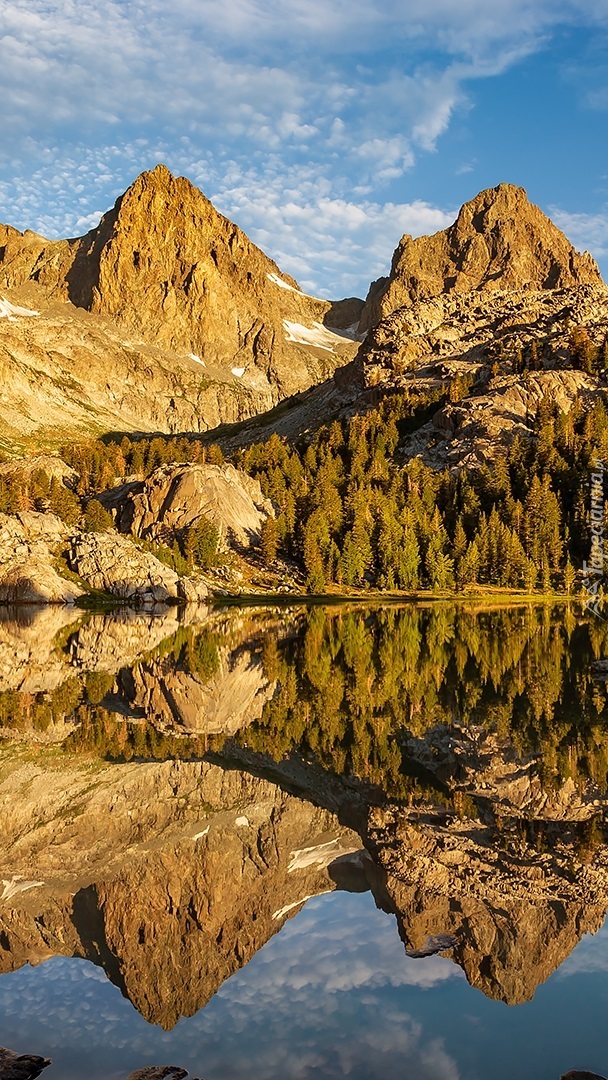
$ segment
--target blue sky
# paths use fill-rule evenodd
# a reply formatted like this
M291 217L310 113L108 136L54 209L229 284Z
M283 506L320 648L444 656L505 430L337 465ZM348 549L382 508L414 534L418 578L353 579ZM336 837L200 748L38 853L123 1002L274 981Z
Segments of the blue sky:
M592 250L608 279L608 0L319 0L98 0L0 0L0 88L3 104L3 135L0 147L0 220L54 237L79 234L91 227L140 171L162 161L194 182L308 290L324 295L364 294L370 279L386 271L401 233L430 233L452 221L460 204L483 188L506 180L521 184L581 248Z

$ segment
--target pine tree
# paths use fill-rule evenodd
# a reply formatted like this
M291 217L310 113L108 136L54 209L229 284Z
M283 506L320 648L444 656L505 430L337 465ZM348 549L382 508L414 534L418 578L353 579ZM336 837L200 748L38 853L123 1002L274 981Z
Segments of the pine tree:
M564 588L569 596L572 592L576 581L576 572L568 556L563 573Z
M277 521L273 516L268 516L262 524L260 531L260 548L263 560L268 567L276 560L279 546L279 526Z

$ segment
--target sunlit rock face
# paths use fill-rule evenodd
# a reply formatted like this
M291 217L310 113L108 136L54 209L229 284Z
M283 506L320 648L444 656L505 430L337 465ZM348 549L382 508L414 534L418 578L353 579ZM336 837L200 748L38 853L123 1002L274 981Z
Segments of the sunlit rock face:
M452 292L489 291L526 288L557 289L583 284L602 285L599 267L588 253L579 254L564 235L539 208L529 201L524 189L504 182L497 187L485 190L463 205L453 225L432 235L415 238L405 235L394 253L390 276L370 292L361 320L361 329L367 329L398 308L426 298Z
M354 355L359 345L343 330L357 323L363 302L354 300L333 303L307 296L237 226L223 217L194 185L160 165L138 177L91 233L73 240L49 241L35 234L0 225L0 291L0 303L11 306L10 318L0 318L0 332L6 343L0 368L8 393L6 424L19 435L17 417L19 403L28 433L43 430L51 437L55 418L63 430L120 431L198 431L251 416L324 379ZM41 380L48 393L40 394Z
M523 840L516 822L499 828L485 826L479 821L442 814L429 808L428 812L376 811L372 816L370 833L376 857L386 872L386 889L407 949L419 949L433 936L448 934L455 939L455 948L447 953L463 968L469 982L488 996L515 1005L532 999L536 990L563 962L584 934L599 931L608 909L608 859L604 851L595 854L592 866L582 854L581 836L567 827L543 832L541 822L536 822L538 835L544 837L544 848Z
M54 561L55 549L67 537L67 529L63 522L54 515L32 512L25 512L18 515L0 514L0 605L59 603L71 604L81 595L82 589L61 577L55 568Z
M137 485L130 485L118 504L117 522L121 530L145 539L166 540L168 536L180 535L203 518L209 519L216 525L223 545L228 547L232 543L242 549L253 545L259 541L261 527L267 518L274 515L274 508L270 500L264 497L259 482L231 465L196 464L163 466L153 472L149 478ZM113 498L111 491L105 498Z
M398 391L431 391L455 379L469 379L470 387L459 395L459 401L444 403L430 420L403 441L401 452L404 459L420 454L432 467L477 467L501 455L516 436L531 437L538 403L547 395L566 413L579 404L590 405L603 394L601 379L571 368L571 327L583 327L594 345L603 345L608 317L608 287L603 284L582 284L561 289L518 288L447 293L413 302L388 314L370 333L355 367L359 381L357 393L363 402L366 394ZM525 357L527 370L525 375L514 369L514 357Z
M462 207L453 225L430 236L403 237L394 254L390 276L372 283L357 331L365 342L353 362L337 370L331 379L291 402L289 409L269 416L263 427L246 421L234 431L218 433L226 450L276 434L293 439L315 430L332 418L348 418L363 412L398 391L416 397L453 389L454 396L411 435L400 440L399 457L403 462L420 454L433 468L474 468L495 461L516 435L532 437L534 416L540 399L547 394L567 413L576 403L588 404L602 394L602 379L574 369L569 339L573 327L583 327L595 346L603 346L608 315L608 290L592 257L576 251L565 235L515 185L503 184L482 192ZM518 354L525 363L512 364Z

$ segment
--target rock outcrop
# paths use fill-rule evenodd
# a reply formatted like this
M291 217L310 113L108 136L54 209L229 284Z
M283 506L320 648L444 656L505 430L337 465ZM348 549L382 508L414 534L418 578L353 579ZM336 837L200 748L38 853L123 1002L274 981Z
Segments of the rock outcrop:
M415 395L449 390L450 383L460 378L462 385L453 402L437 406L435 417L402 442L399 451L402 460L420 454L432 467L474 467L492 460L517 432L530 436L539 400L547 393L566 413L577 400L586 406L605 390L601 379L572 368L572 328L583 327L594 346L602 348L608 332L608 286L587 284L559 290L515 289L445 294L411 303L391 313L371 330L357 358L325 383L289 401L277 410L218 434L218 441L226 453L274 434L296 440L335 418L346 418L369 409L381 398L396 391ZM517 358L529 367L525 373L513 370ZM530 370L533 357L536 369Z
M159 604L179 599L179 575L163 564L151 553L138 548L128 539L113 532L76 534L71 540L68 553L69 567L93 588L121 599L127 599L149 605Z
M39 454L29 457L23 457L0 463L0 479L6 478L13 480L28 481L37 472L43 473L49 480L55 479L67 487L75 487L78 477L77 471L63 461L58 455Z
M0 1080L34 1080L51 1064L51 1060L37 1055L19 1054L0 1046Z
M122 532L130 532L137 537L154 540L180 535L203 517L211 520L218 529L222 545L234 544L240 548L247 548L258 541L262 524L274 511L271 502L263 495L259 482L231 465L194 464L161 466L139 485L129 485L123 500L111 492L104 498L111 503L118 504L117 523Z
M367 330L395 310L424 299L445 293L529 288L554 290L583 284L602 285L599 267L588 253L579 254L563 234L538 207L530 203L523 188L504 183L483 191L462 207L453 225L431 236L415 238L405 235L394 253L390 276L384 283L374 283L360 321L360 330Z
M202 603L208 600L210 593L208 585L196 577L181 577L150 552L139 547L135 541L113 531L90 533L71 528L54 515L32 511L11 515L0 514L0 605L15 605L72 604L95 591L133 604L147 606L171 602Z
M492 458L517 434L530 435L540 399L547 394L566 413L576 401L587 405L603 390L599 378L571 368L571 328L584 327L593 345L602 346L608 330L608 288L604 285L582 285L562 290L515 290L442 295L403 307L389 315L370 334L359 358L355 362L359 383L357 402L382 392L438 390L457 378L467 378L475 385L457 401L440 407L432 421L420 428L400 449L404 458L421 454L432 466L476 467ZM537 370L514 372L516 357L530 365L533 353Z
M148 1066L130 1073L126 1080L184 1080L188 1075L187 1070L174 1066Z
M15 516L0 514L0 604L41 604L50 603L73 604L83 591L80 587L60 576L54 566L56 548L65 540L68 531L63 523L55 515L32 512L25 512Z

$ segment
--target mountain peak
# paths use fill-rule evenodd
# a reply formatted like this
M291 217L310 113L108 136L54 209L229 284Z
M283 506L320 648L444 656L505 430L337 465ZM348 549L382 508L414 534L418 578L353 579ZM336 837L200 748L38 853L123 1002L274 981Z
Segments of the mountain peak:
M599 269L591 254L577 252L563 233L528 197L524 187L502 182L498 186L483 190L462 206L454 223L445 230L415 239L408 235L403 236L394 254L390 278L369 296L362 318L361 329L367 329L398 308L443 293L478 290L533 289L559 289L581 284L603 284Z

